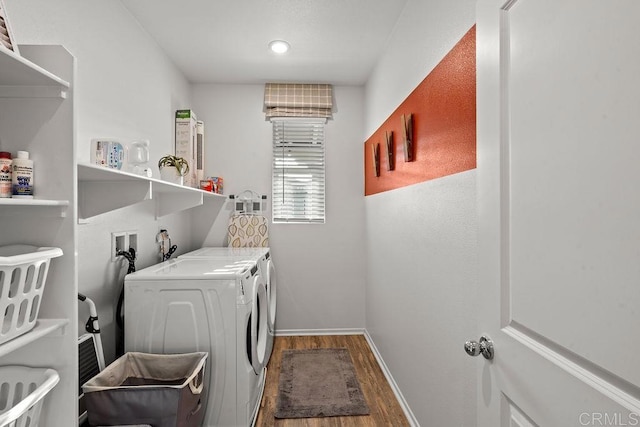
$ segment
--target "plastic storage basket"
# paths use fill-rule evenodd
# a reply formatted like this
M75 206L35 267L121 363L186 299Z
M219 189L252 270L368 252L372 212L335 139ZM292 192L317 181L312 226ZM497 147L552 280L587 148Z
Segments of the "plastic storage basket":
M0 368L0 427L37 427L44 398L47 394L59 381L59 375L55 370L44 368L32 368L20 366L5 366Z
M93 426L113 426L150 425L154 427L201 427L206 409L208 387L204 380L204 371L208 353L200 352L177 354L157 354L130 352L122 356L82 386L85 398L89 424Z
M43 292L49 268L50 260L63 254L61 249L53 247L40 247L27 245L0 246L0 344L1 344L31 330L35 325L40 307Z

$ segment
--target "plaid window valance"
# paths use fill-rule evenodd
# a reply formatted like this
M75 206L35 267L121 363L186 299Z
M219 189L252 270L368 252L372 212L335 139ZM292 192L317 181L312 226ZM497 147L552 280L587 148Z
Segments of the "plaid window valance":
M265 84L264 106L267 118L278 117L312 117L331 118L333 105L332 98L332 85L328 84L298 84L269 83Z

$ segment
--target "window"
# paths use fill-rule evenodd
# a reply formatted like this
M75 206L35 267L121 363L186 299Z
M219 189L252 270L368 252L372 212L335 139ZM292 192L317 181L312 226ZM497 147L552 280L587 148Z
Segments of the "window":
M325 176L324 131L325 119L285 119L272 119L273 133L272 199L272 206L273 222L278 223L294 222L317 223L325 223Z

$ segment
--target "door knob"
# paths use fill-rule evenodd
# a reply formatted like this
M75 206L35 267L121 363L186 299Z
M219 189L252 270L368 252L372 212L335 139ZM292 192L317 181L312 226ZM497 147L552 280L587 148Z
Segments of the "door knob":
M488 360L492 360L494 356L494 348L493 343L489 337L483 335L480 339L479 342L475 341L466 341L464 345L465 350L467 354L474 357L482 354L484 358Z

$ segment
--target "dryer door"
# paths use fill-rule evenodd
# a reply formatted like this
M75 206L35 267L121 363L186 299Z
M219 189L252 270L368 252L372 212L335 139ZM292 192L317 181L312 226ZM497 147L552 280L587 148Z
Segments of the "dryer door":
M266 358L266 345L268 329L268 322L267 317L268 313L267 302L267 296L265 284L260 275L257 274L251 278L252 282L253 297L251 302L250 329L251 363L256 374L259 374L265 366Z
M272 260L268 258L267 262L266 275L266 283L268 303L268 326L271 333L275 333L276 309L276 298L277 294L276 277L275 266Z

